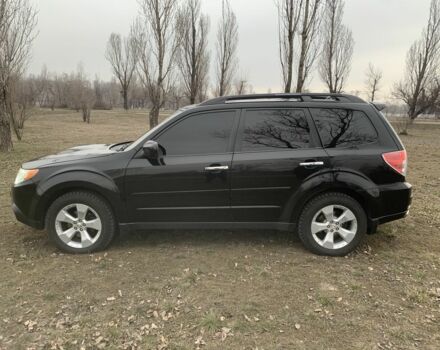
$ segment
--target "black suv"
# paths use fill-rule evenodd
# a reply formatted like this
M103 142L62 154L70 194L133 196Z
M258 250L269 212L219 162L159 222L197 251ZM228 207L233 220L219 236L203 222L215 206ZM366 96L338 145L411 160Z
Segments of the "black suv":
M405 181L407 156L401 141L380 112L380 106L368 103L354 96L339 94L266 94L222 97L184 108L135 141L109 145L95 145L81 146L25 163L19 171L13 190L13 209L18 220L37 229L47 229L52 240L63 250L74 253L92 252L105 248L119 230L149 229L255 229L296 231L306 247L314 253L329 255L343 255L353 250L367 233L374 233L379 224L406 217L411 201L411 186Z

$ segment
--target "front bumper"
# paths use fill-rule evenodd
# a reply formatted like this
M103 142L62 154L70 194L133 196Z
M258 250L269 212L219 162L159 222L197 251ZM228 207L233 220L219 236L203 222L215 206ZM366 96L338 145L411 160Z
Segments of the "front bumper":
M27 225L37 229L44 229L43 215L40 214L39 207L40 198L38 195L36 189L36 184L31 181L29 181L22 184L12 187L11 191L12 205L12 209L15 216L17 220Z
M45 227L44 226L41 221L32 219L23 214L23 213L18 207L15 203L12 203L12 209L15 216L18 221L24 224L34 228L37 229L42 229Z

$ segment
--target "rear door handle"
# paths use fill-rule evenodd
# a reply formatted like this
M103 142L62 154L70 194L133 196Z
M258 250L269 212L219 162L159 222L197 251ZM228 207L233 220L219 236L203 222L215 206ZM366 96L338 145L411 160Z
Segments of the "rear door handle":
M226 165L224 166L211 166L205 167L205 171L215 171L228 170L229 168L230 167Z
M300 163L300 166L308 167L319 166L323 166L324 164L324 162L322 161L313 161L309 162L304 162Z

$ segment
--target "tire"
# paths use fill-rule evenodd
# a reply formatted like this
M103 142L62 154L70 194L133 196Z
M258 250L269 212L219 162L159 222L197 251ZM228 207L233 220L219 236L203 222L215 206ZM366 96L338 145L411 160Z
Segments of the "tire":
M77 254L96 252L105 249L112 241L116 233L116 221L111 208L107 202L97 195L90 192L82 191L76 191L64 194L55 200L48 209L45 222L45 226L50 238L58 248L65 252Z
M346 194L335 192L321 194L309 201L305 206L300 216L298 226L298 231L299 237L306 248L312 252L319 255L336 256L343 256L353 251L361 242L365 236L367 229L367 218L365 212L359 202Z

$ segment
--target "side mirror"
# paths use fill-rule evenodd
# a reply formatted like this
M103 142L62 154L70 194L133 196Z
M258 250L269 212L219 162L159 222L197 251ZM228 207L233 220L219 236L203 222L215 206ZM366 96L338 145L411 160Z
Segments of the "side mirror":
M149 140L151 141L147 141L143 146L143 151L145 158L147 158L149 160L157 160L159 157L159 146L157 142L155 141Z
M150 140L143 145L143 151L145 158L152 162L153 164L158 163L162 163L163 162L163 158L166 153L164 148L158 143L156 141Z

